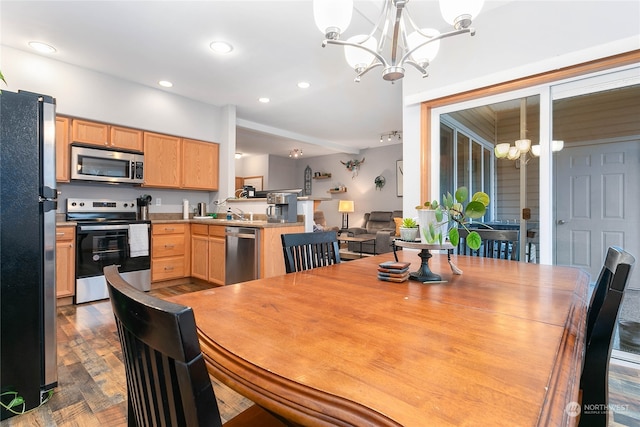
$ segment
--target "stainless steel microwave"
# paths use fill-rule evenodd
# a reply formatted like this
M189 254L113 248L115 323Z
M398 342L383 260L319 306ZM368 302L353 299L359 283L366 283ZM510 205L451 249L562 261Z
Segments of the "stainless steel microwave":
M143 183L143 172L144 158L143 154L109 150L71 145L71 179L76 180L93 181L113 183L120 183L139 184Z

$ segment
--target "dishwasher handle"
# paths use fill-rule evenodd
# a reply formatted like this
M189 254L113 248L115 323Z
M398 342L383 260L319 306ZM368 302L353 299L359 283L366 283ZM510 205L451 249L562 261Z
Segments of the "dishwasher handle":
M225 230L225 235L232 237L252 239L256 239L256 230L248 228L228 227Z

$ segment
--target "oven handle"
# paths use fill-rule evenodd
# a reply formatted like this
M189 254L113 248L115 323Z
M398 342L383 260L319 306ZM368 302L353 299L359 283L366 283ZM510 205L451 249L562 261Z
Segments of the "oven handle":
M113 230L128 230L130 225L125 224L121 224L115 225L78 225L78 232L85 231L92 231ZM149 224L147 224L147 228L149 228Z

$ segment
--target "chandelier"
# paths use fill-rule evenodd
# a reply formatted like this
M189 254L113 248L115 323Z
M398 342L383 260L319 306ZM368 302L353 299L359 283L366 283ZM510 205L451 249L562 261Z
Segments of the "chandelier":
M541 148L539 144L531 146L531 140L526 138L527 126L527 101L525 97L520 100L520 139L516 140L513 146L508 142L496 144L494 149L494 153L497 158L506 158L510 160L516 160L521 159L521 155L526 162L528 162L527 155L529 152L535 157L540 157ZM565 142L561 140L553 140L551 144L552 153L562 150Z
M390 132L384 133L380 135L380 142L381 144L386 137L387 141L387 142L391 142L392 139L395 139L402 140L402 131L392 131Z
M418 27L411 17L407 4L410 0L384 0L382 11L375 26L369 34L356 35L344 40L340 39L341 34L346 30L350 23L353 10L353 0L313 0L315 23L325 36L322 46L332 44L344 46L346 61L357 73L355 81L359 82L362 75L374 68L383 66L382 79L393 82L404 77L406 63L418 69L424 78L428 76L426 69L438 52L441 39L465 33L475 34L475 29L470 28L472 20L479 14L485 0L440 0L440 7L443 18L453 26L454 30L442 33L435 29ZM390 59L386 59L383 54L385 43L389 38L392 42ZM380 36L379 42L375 36Z
M303 154L302 150L300 149L294 148L294 149L290 151L289 156L291 158L298 158L302 156Z

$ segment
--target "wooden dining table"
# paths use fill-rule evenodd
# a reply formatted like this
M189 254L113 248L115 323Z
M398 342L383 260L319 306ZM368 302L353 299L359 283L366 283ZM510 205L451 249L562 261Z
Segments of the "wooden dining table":
M172 300L193 308L204 358L211 374L252 401L296 424L312 426L548 426L575 425L576 419L566 407L577 400L584 345L589 274L577 269L477 257L451 256L463 275L453 275L444 254L434 254L429 262L431 270L441 275L444 283L423 284L412 280L398 283L377 280L378 263L394 260L390 253L330 266L176 296ZM399 261L411 262L410 270L417 270L421 262L415 250L398 251Z

